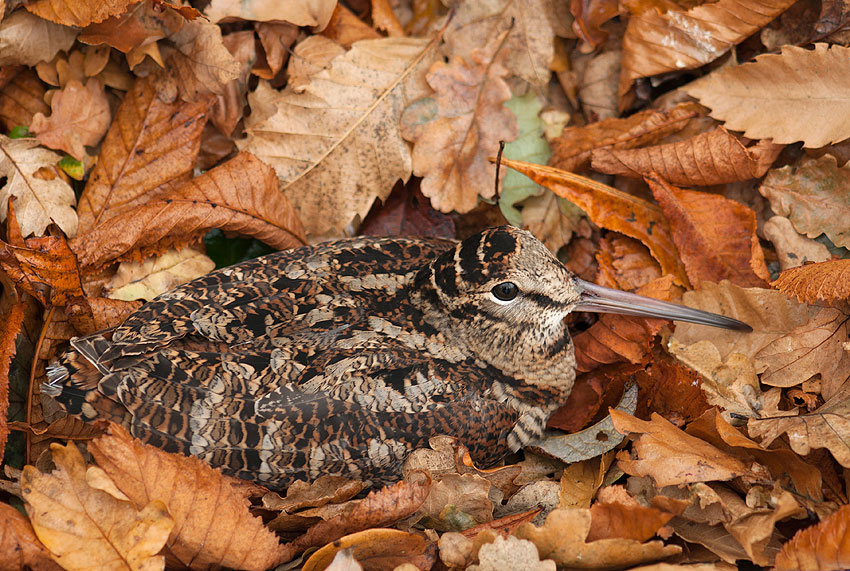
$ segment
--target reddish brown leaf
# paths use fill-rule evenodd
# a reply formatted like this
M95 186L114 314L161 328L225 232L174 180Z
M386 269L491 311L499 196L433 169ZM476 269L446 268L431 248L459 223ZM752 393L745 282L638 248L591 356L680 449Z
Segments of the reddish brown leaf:
M749 208L737 202L718 195L676 188L654 173L646 177L656 199L663 209L672 229L673 239L681 255L691 283L698 287L702 281L718 282L727 279L743 287L764 287L769 276L757 235L755 213Z
M97 297L86 297L72 300L66 306L65 310L70 322L80 335L85 335L121 324L132 312L143 306L143 301L126 301Z
M95 2L90 2L86 0L35 0L26 4L26 8L32 13L42 18L65 26L84 27L90 24L100 22L112 16L120 14L126 10L131 5L141 0L99 0Z
M84 29L78 37L79 42L93 45L106 44L126 54L132 50L144 44L153 43L177 31L185 19L173 7L163 3L159 3L159 8L154 7L155 2L149 2L145 1L120 14L111 17L99 23L90 25Z
M758 178L765 174L784 146L772 144L769 140L761 141L747 148L738 137L731 134L721 126L711 131L678 142L630 150L620 150L608 148L594 150L592 154L592 168L606 174L619 174L636 178L656 173L671 184L686 186L707 186Z
M265 528L261 521L250 514L248 500L231 486L229 480L197 458L167 453L133 439L125 429L113 423L101 423L105 428L105 434L89 443L88 448L98 464L136 507L144 506L157 499L164 503L175 524L166 544L168 556L183 565L197 570L215 566L261 571L279 564L281 556L284 552L275 535Z
M679 255L670 233L667 221L658 207L646 201L590 179L561 170L525 162L503 159L502 163L524 174L539 184L551 189L556 194L573 202L586 212L591 221L602 227L620 232L626 235L639 240L648 247L654 258L658 260L664 273L673 275L678 283L684 285L688 283L684 267L679 260Z
M7 424L7 417L9 405L9 374L11 362L15 355L17 347L16 342L23 325L25 302L18 302L13 305L9 311L3 317L3 324L0 330L0 463L2 463L9 431ZM0 533L0 546L2 546L2 533ZM2 547L0 547L0 553L2 553Z
M626 118L611 118L580 127L566 127L561 136L552 141L552 156L549 162L550 166L569 171L576 171L589 163L593 149L629 149L654 143L665 136L679 131L685 127L690 120L703 114L703 108L693 103L683 103L667 111L647 110L636 113Z
M61 567L52 560L49 552L38 539L28 519L16 509L7 504L0 503L0 571L18 571L25 568L34 571L62 571Z
M382 37L378 32L363 22L350 10L341 4L337 4L326 27L322 32L322 35L349 49L353 43L360 40L369 39L376 39Z
M84 296L76 257L64 237L44 236L25 240L27 247L17 247L0 241L0 268L23 290L37 298L43 305L65 305L71 297Z
M669 520L673 518L673 514L663 512L655 508L638 505L627 505L620 503L607 503L597 502L590 507L591 517L591 526L587 538L587 543L601 539L618 538L633 539L640 542L646 541L654 536Z
M777 280L771 282L771 286L803 302L814 303L821 301L831 302L850 299L850 259L839 259L819 263L809 264L788 269L781 273Z
M16 126L23 125L28 127L36 113L48 113L51 108L43 101L46 90L44 86L38 78L34 70L27 68L19 73L9 82L0 89L0 122L7 132Z
M637 240L618 234L610 234L600 241L600 251L597 256L601 254L609 258L608 263L618 287L626 291L633 291L662 276L661 270L658 264L652 257L648 249ZM598 263L602 266L601 261L597 258Z
M427 198L417 189L411 189L399 183L392 193L381 206L375 205L363 222L359 229L360 233L364 235L391 236L410 236L455 238L455 225L452 218L432 208Z
M118 210L140 205L153 193L175 187L190 178L200 143L200 136L206 121L205 114L213 101L207 100L189 104L162 100L157 93L154 77L137 80L133 88L125 97L102 144L100 154L79 202L80 233L84 233L114 216Z
M570 4L570 10L575 19L573 23L573 30L580 38L595 48L604 42L608 36L608 32L601 29L602 25L613 18L619 15L619 2L615 0L572 0Z
M101 267L117 259L126 259L141 252L148 254L193 241L212 228L220 228L226 231L254 237L277 249L291 248L304 243L304 231L290 203L279 190L277 177L273 169L249 153L241 153L229 161L186 183L175 191L159 193L142 205L124 210L93 230L73 240L71 244L83 267L90 269Z
M406 35L402 26L399 20L392 10L389 0L372 0L371 3L372 10L371 15L374 27L379 30L384 30L389 37L402 37Z
M783 545L782 549L776 557L773 569L777 571L830 571L850 568L850 506L845 505L818 524L797 532L792 539Z

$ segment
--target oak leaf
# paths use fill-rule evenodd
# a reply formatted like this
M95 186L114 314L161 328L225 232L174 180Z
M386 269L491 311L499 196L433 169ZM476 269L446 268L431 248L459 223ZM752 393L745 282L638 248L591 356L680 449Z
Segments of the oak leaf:
M311 235L339 234L356 216L365 217L376 198L386 199L397 179L408 180L412 168L410 152L399 131L398 120L404 106L428 92L421 75L436 56L434 49L424 40L398 38L358 41L349 52L333 59L328 67L316 73L297 91L290 87L278 93L262 81L256 93L248 95L252 111L261 106L265 111L246 119L247 139L238 143L241 149L252 152L275 168L284 192L295 207Z
M35 0L26 4L26 10L44 19L61 25L81 28L93 23L100 22L110 17L123 13L132 5L141 0L100 0L96 2L91 2L84 0Z
M44 86L39 80L34 70L27 68L17 74L0 89L0 121L7 132L19 125L29 126L35 114L49 112L50 108L44 101L46 90Z
M186 103L164 101L158 94L154 78L138 79L121 104L102 144L97 163L81 196L78 211L80 218L80 228L84 233L113 217L118 211L144 203L151 193L173 188L190 178L200 144L200 138L206 119L205 115L213 101Z
M18 571L22 569L29 569L33 571L61 571L61 567L51 559L50 553L38 539L28 519L16 509L9 504L0 504L0 547L0 571Z
M780 216L772 216L763 225L764 236L773 243L779 261L780 267L783 271L800 266L807 263L824 262L832 258L828 248L822 243L802 235L794 228L792 223L788 218ZM833 283L827 274L822 277L829 283ZM823 289L825 295L830 295L829 286ZM803 284L797 282L798 286Z
M345 536L326 545L311 555L304 564L301 571L314 571L331 570L330 565L340 553L349 550L355 561L363 564L368 569L395 569L404 563L411 563L415 569L430 568L436 559L435 546L429 543L424 536L400 530L379 528L366 530ZM339 567L340 571L354 570L348 567Z
M215 262L202 252L190 247L179 250L170 249L161 255L150 258L140 262L121 262L115 274L105 286L101 294L110 299L127 301L142 300L149 301L181 284L204 275L215 269Z
M674 9L662 12L650 4L630 18L623 40L623 56L619 90L621 110L630 105L627 96L635 79L657 75L663 73L697 68L714 60L770 22L793 4L793 0L765 0L756 4L743 0L721 0L709 4L699 5L689 10ZM732 126L733 130L742 130Z
M504 38L504 33L484 48L472 51L469 62L456 56L449 63L436 62L427 73L428 84L434 89L434 95L416 101L406 109L402 118L402 136L413 143L413 173L423 177L421 188L424 195L430 198L434 208L444 212L456 211L463 213L470 211L478 204L478 195L489 199L495 192L493 184L495 169L488 161L488 157L495 156L501 140L511 141L517 137L518 130L514 114L503 104L511 98L510 89L504 81L508 72L501 62L505 48L499 40Z
M850 138L850 99L847 95L850 81L850 48L837 45L831 47L824 43L816 43L814 51L790 45L783 46L781 54L762 54L754 62L735 67L720 69L683 89L711 109L711 116L724 122L728 129L743 132L745 136L755 139L772 139L774 143L787 144L802 141L805 147L816 148Z
M44 61L50 61L61 51L68 51L74 42L78 32L71 28L50 22L35 15L25 10L17 10L5 17L0 24L0 66L13 65L33 66Z
M740 286L764 287L769 275L764 259L764 254L756 234L756 214L745 205L718 195L678 188L668 183L655 173L650 173L645 179L670 223L673 239L684 263L690 282L697 288L704 281L716 282L727 279Z
M288 22L300 27L304 26L313 28L317 32L323 30L328 23L336 5L336 0L291 0L282 3L273 1L261 0L236 1L232 0L212 0L205 10L205 14L213 23L217 23L227 18L235 18L258 22L279 21Z
M714 130L672 143L628 150L620 150L608 148L596 149L592 152L592 168L600 172L637 178L650 176L653 172L671 184L686 186L707 186L758 178L765 174L784 147L767 141L760 141L748 147L737 137L719 126Z
M777 279L770 283L773 287L805 303L816 303L821 300L830 302L850 299L850 259L839 259L800 266L783 271Z
M533 234L551 251L556 254L563 247L570 243L574 233L578 230L582 214L581 210L572 203L548 190L539 196L530 197L523 202L521 214L522 218L522 227L528 230Z
M37 134L37 139L44 145L51 148L64 151L80 161L86 156L85 146L96 146L109 128L111 120L109 104L102 84L97 78L90 78L84 87L80 82L73 80L67 83L64 88L54 93L51 103L52 114L47 119L43 113L35 114L30 129Z
M57 470L45 475L32 466L26 466L21 477L22 495L36 534L43 544L51 551L53 558L69 571L97 568L104 569L143 571L163 569L164 557L159 554L175 524L164 503L158 500L149 501L137 508L124 498L114 496L114 491L96 488L90 485L92 467L87 470L82 456L74 443L63 446L54 443L51 447Z
M222 475L197 458L167 453L133 439L125 429L113 423L104 423L105 434L90 442L88 448L98 464L136 507L160 502L175 521L166 544L168 556L186 567L197 570L213 567L231 567L240 569L262 571L279 563L282 550L275 535L264 527L261 521L250 514L248 500Z
M202 101L210 94L217 96L223 95L228 84L239 77L241 65L224 45L220 27L214 24L200 20L186 21L177 33L172 34L169 38L174 47L165 46L162 53L166 63L166 69L176 81L178 90L183 100L189 102Z
M141 205L123 210L112 218L71 242L71 246L84 268L98 268L115 260L127 258L133 254L161 252L169 247L188 244L213 228L256 238L277 249L291 248L304 243L302 226L288 200L278 190L276 177L273 169L249 153L241 153L232 159L184 184L175 190L156 194Z
M663 273L673 275L677 283L684 285L688 283L684 267L681 263L666 220L660 208L644 200L593 180L568 172L540 165L503 159L502 163L521 172L536 182L550 189L556 194L569 200L584 210L591 221L602 227L620 232L641 242L648 247L654 258L660 263Z
M850 568L850 550L847 543L850 521L850 506L844 505L818 524L799 531L784 545L774 561L773 571L793 571L797 570L814 571L828 571Z
M521 569L527 571L553 571L557 570L557 564L550 559L540 560L539 550L533 542L512 536L505 537L498 535L492 542L482 545L478 551L479 564L468 567L469 571L498 571L502 569Z
M846 165L839 167L835 158L831 155L825 155L818 159L805 161L796 167L788 166L772 170L767 175L759 188L759 192L770 201L771 208L776 214L789 218L797 231L811 238L815 238L825 233L835 245L846 247L850 247L850 228L842 222L850 218L850 166Z

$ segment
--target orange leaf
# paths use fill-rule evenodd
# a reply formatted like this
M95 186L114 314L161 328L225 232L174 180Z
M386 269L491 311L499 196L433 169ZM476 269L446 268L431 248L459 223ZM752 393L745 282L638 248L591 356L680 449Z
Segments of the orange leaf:
M436 546L423 536L396 529L370 529L345 536L329 543L311 555L302 568L302 571L321 571L327 569L339 551L350 549L354 558L369 569L394 569L405 563L414 564L417 569L430 568L436 560Z
M80 335L86 335L121 324L128 316L144 304L140 301L127 301L111 299L100 297L86 297L73 299L66 306L66 313L70 322Z
M16 353L17 346L16 342L23 324L26 302L20 301L12 306L8 314L3 315L3 326L0 332L0 463L2 463L9 431L7 425L7 416L9 404L9 373L12 360Z
M775 560L773 571L830 571L850 568L850 506L844 505L818 524L797 532L791 540L785 543Z
M818 263L808 264L783 271L775 281L771 282L771 286L803 302L815 304L819 301L834 301L850 299L850 259L839 259Z
M599 257L608 257L606 271L611 271L617 287L625 291L633 291L662 276L659 264L652 257L648 249L638 241L620 234L611 233L600 241L600 252L596 256L601 269L602 263Z
M197 570L215 566L261 571L279 564L283 551L275 535L264 527L261 520L250 515L248 500L232 486L228 479L199 459L165 452L133 439L125 429L111 422L101 422L106 433L90 442L88 448L99 465L137 508L158 500L164 503L175 524L166 544L168 553L182 565Z
M174 187L190 178L200 144L200 137L212 99L189 104L163 101L157 93L154 76L144 79L138 79L123 101L102 144L98 161L79 201L80 233L84 233L114 216L118 210L142 204L151 193Z
M673 518L673 514L663 512L655 508L639 505L626 505L617 502L609 503L596 502L590 509L591 517L591 526L587 538L587 542L592 542L600 539L617 538L633 539L639 542L643 542L653 537L669 520Z
M749 208L737 202L718 195L681 189L669 184L653 172L646 179L672 227L674 241L681 255L691 283L698 287L702 281L718 282L726 278L741 287L764 287L769 276L756 232L756 214Z
M613 18L619 16L619 2L615 0L572 0L570 4L570 10L575 19L573 25L574 32L583 40L595 48L604 42L608 37L608 32L601 29L602 25Z
M84 27L90 24L100 22L112 16L120 14L127 10L129 6L140 1L138 0L99 0L94 2L86 0L36 0L25 4L28 11L42 18L65 26Z
M76 257L64 237L44 236L35 238L30 238L25 241L27 247L19 247L0 242L0 268L24 291L34 296L45 306L52 305L64 306L71 297L84 296Z
M748 147L722 127L678 142L630 150L594 149L592 156L592 169L608 174L619 174L636 178L647 176L654 172L672 184L687 186L707 186L758 178L765 174L784 146L774 144L769 141L760 141L755 145Z
M290 248L304 244L304 231L290 203L279 190L277 177L273 169L249 153L241 153L229 161L186 183L174 191L158 194L143 205L124 210L93 230L73 240L71 244L83 267L90 269L101 267L117 259L125 259L142 251L147 254L163 250L169 247L188 243L214 228L254 237L277 249Z
M27 68L19 73L8 83L0 89L0 122L5 128L6 132L19 125L29 126L35 114L40 113L48 113L51 108L43 101L46 90L44 86L39 80L34 70Z
M52 560L49 552L38 539L28 519L11 505L0 503L0 571L15 571L27 568L33 571L62 571L61 567ZM1 416L5 417L5 413Z
M502 159L502 163L524 174L539 184L551 189L556 194L576 204L586 212L591 221L602 227L620 232L626 235L639 240L648 247L654 258L660 263L663 273L672 274L678 284L687 285L688 281L685 271L679 260L678 252L671 236L667 221L659 208L651 203L588 178L549 167L521 161Z

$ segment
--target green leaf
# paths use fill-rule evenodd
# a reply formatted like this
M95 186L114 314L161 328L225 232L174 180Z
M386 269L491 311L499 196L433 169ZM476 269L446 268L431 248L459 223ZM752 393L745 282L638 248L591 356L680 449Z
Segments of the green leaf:
M11 139L29 138L33 136L29 130L28 126L24 125L19 125L14 127L10 130L9 137Z
M72 178L79 181L83 179L85 175L85 168L82 162L68 155L67 155L58 162L58 166Z

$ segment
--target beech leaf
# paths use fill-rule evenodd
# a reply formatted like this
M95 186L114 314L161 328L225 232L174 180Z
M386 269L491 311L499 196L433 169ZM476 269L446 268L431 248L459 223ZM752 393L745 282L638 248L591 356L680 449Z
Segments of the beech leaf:
M349 551L356 562L361 563L368 569L394 569L405 563L413 565L415 569L430 568L437 556L433 548L429 549L429 543L423 536L401 530L377 528L351 534L329 543L311 555L302 568L302 571L320 571L334 567L327 567L345 551ZM353 571L357 568L337 567L341 571Z
M65 151L78 160L83 160L86 155L85 146L96 146L109 128L111 117L108 100L101 82L95 78L90 78L84 87L79 81L70 80L65 87L54 94L51 103L51 114L48 119L41 113L35 114L30 129L37 134L38 141L48 147Z
M48 113L51 109L44 101L46 91L45 87L38 78L34 70L27 68L15 75L13 79L0 89L0 121L8 131L17 126L24 125L30 125L35 114L40 113Z
M818 263L808 264L783 271L777 279L770 283L773 287L803 302L810 303L821 301L831 302L850 299L850 259L839 259Z

